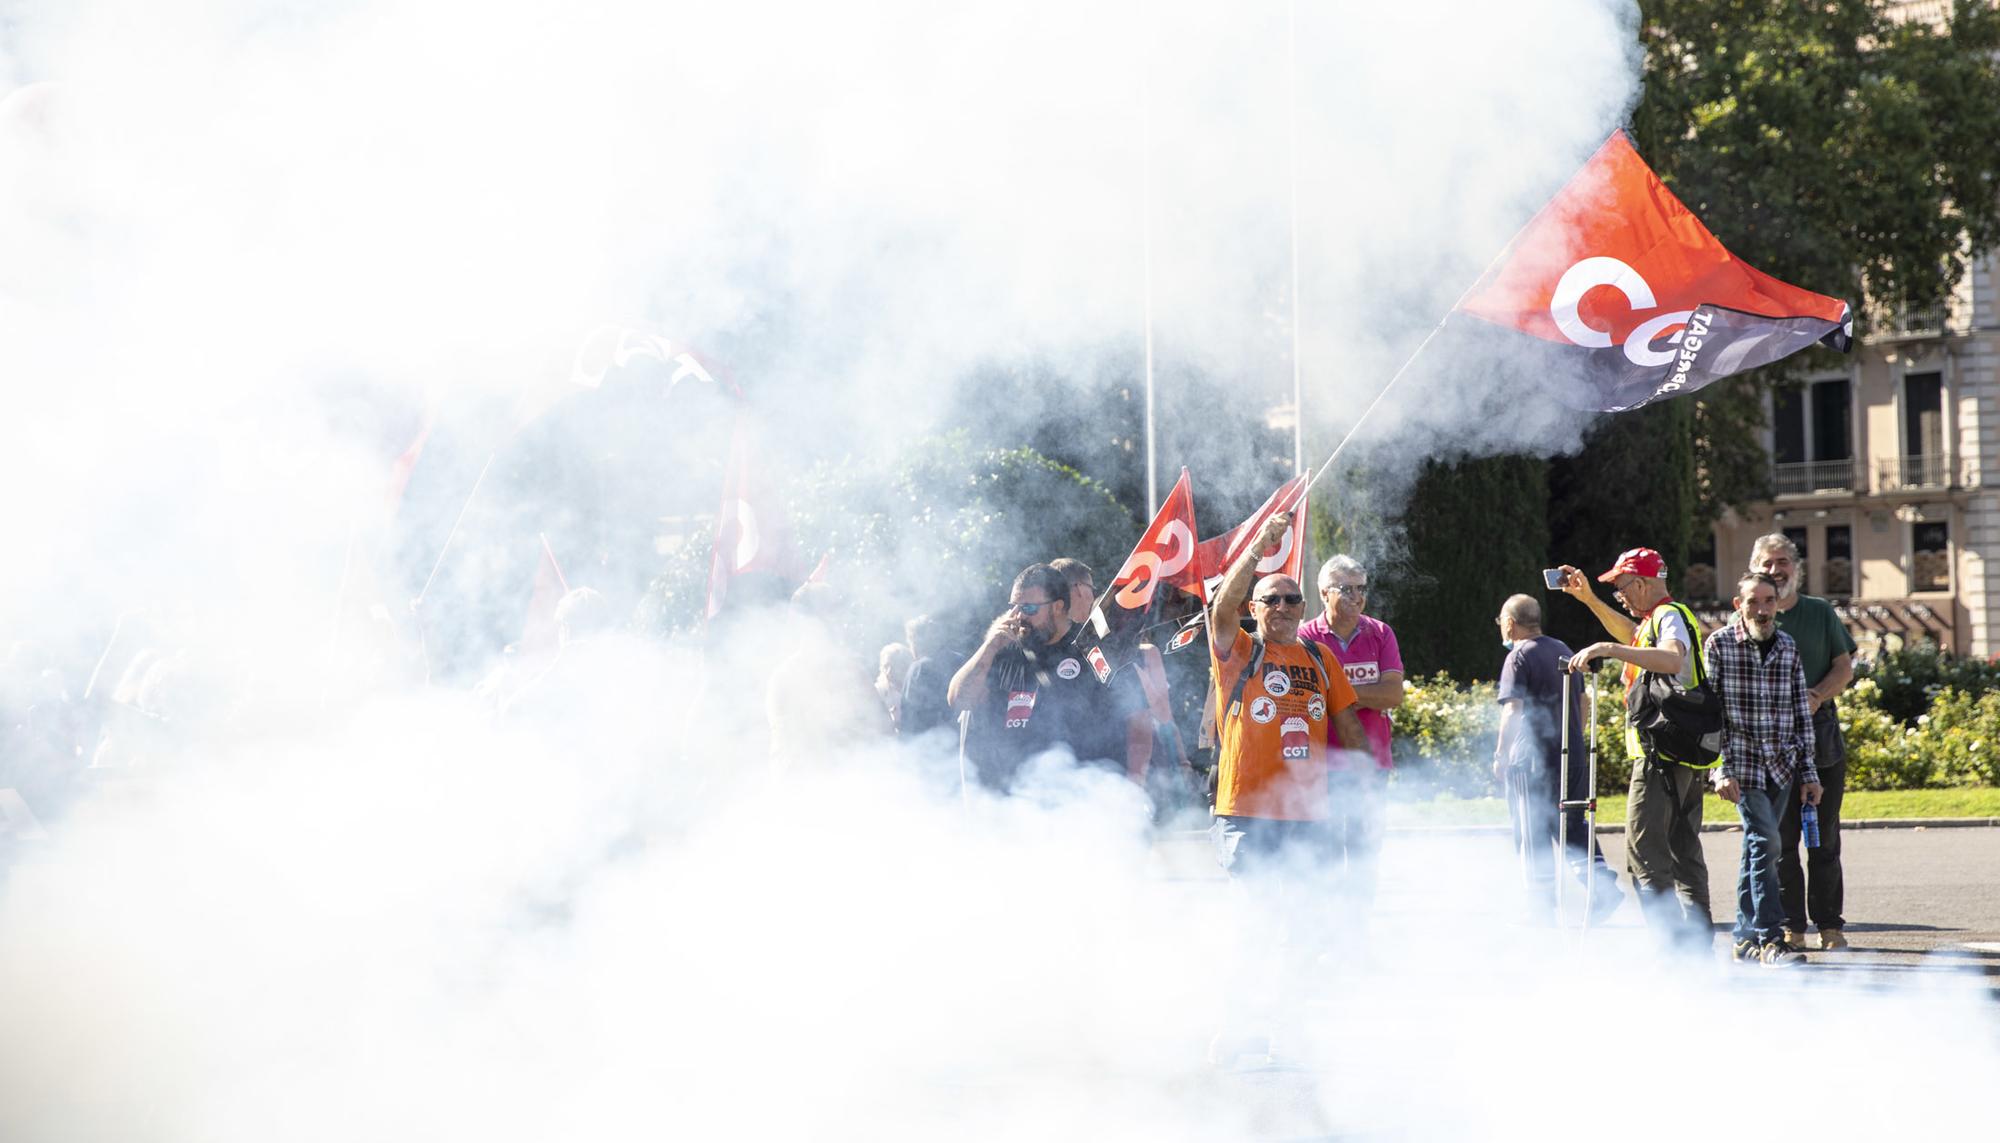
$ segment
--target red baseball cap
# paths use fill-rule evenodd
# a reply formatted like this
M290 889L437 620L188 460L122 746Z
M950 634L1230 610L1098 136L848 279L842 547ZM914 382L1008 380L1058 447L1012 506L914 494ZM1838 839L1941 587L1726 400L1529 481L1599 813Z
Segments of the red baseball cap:
M1649 578L1663 578L1666 571L1664 560L1656 550L1641 547L1628 550L1621 555L1611 569L1597 577L1599 582L1609 583L1626 574Z

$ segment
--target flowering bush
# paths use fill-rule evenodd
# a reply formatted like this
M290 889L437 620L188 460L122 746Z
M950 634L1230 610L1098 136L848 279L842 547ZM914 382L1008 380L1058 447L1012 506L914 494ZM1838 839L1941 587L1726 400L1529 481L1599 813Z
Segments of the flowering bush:
M1975 696L1950 687L1936 697L1920 731L1938 784L1952 786L2000 785L2000 760L1995 757L1995 744L2000 741L2000 691L1989 691Z
M1917 788L1932 784L1935 770L1923 727L1908 727L1878 705L1874 684L1864 680L1839 699L1840 721L1847 751L1846 788L1867 790Z
M1442 672L1426 677L1413 677L1406 682L1404 703L1394 712L1395 735L1392 746L1398 783L1412 785L1422 794L1448 792L1460 797L1496 796L1498 792L1492 779L1491 764L1497 733L1499 711L1494 683L1477 683L1464 687Z
M1876 679L1861 679L1839 699L1840 718L1847 749L1847 788L1864 790L2000 785L2000 689L1972 690L1949 684L1937 690L1909 725L1886 707ZM1443 792L1462 797L1498 795L1491 776L1491 760L1499 722L1493 684L1460 685L1443 673L1410 680L1404 705L1395 712L1395 754L1400 782L1419 796ZM1623 688L1608 674L1600 680L1597 697L1598 794L1625 793L1634 761L1626 749ZM1898 674L1898 702L1908 701L1912 685L1908 673ZM1960 681L1979 679L1978 671L1954 671Z

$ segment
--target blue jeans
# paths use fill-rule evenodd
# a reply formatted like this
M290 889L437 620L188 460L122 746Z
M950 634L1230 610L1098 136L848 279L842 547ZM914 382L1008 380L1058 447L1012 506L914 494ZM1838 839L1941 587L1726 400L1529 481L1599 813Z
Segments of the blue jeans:
M1737 916L1733 934L1738 941L1753 940L1759 943L1781 940L1785 919L1778 871L1779 849L1779 804L1789 795L1787 790L1742 789L1737 807L1744 828L1737 891Z

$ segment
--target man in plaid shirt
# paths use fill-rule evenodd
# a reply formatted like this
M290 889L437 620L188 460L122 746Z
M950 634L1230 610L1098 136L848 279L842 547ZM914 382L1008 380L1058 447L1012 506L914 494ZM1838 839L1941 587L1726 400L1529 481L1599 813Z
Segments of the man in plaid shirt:
M1815 766L1811 708L1801 662L1791 637L1776 628L1777 586L1771 576L1753 572L1739 581L1735 599L1736 621L1710 635L1704 647L1711 680L1721 695L1726 718L1724 760L1714 780L1718 795L1736 805L1744 828L1738 882L1734 958L1776 967L1803 964L1805 956L1786 942L1778 872L1780 811L1798 775L1803 803L1817 805L1822 792Z

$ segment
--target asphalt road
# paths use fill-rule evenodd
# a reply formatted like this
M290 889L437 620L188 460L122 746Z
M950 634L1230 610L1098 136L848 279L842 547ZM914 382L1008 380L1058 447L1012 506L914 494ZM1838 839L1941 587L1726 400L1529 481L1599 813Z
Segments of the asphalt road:
M1848 950L1821 954L1808 948L1811 963L1837 971L1901 973L1932 968L1973 969L1988 973L2000 1001L2000 827L1850 828L1843 833ZM1504 827L1392 831L1385 845L1378 911L1395 912L1424 909L1428 883L1443 869L1480 867L1489 870L1512 860ZM1725 936L1735 917L1735 886L1742 834L1735 828L1703 833L1719 953L1727 947ZM1165 875L1188 881L1221 881L1205 835L1189 832L1165 838L1159 850ZM1629 896L1604 926L1611 931L1644 927L1628 881L1621 878ZM1622 836L1612 832L1600 838L1608 862L1617 870L1623 867Z
M1508 971L1545 922L1524 918L1518 865L1503 829L1393 830L1384 846L1369 955L1348 967L1331 1000L1299 1002L1345 1034L1323 1037L1293 1055L1279 1029L1269 1064L1218 1068L1205 1082L1253 1124L1246 1137L1300 1141L1497 1137L1452 1095L1495 1069L1510 1076L1516 1064L1495 1065L1514 1034L1490 1035L1510 986L1540 1021L1536 974ZM1703 834L1717 932L1713 973L1691 973L1690 1025L1712 1030L1712 1067L1739 1057L1738 1027L1727 1018L1736 1003L1777 1018L1780 1027L1815 1026L1840 1060L1868 1060L1855 1087L1869 1111L1812 1133L1819 1138L1884 1138L1894 1123L1920 1134L1990 1135L1982 1078L1934 1079L1953 1057L1924 1020L1911 1025L1900 1017L1929 996L1960 1017L1955 1028L1994 1027L1966 1015L1982 996L2000 1011L2000 827L1855 829L1844 834L1848 951L1809 951L1807 967L1775 970L1726 963L1741 833L1734 829ZM1562 1115L1628 1130L1630 1089L1607 1078L1655 1073L1636 1067L1620 990L1597 981L1599 1025L1578 1042L1607 1063ZM1602 926L1568 947L1641 968L1660 964L1628 882L1623 904ZM1223 884L1204 834L1172 834L1157 848L1161 875L1191 895L1215 892ZM1659 1135L1707 1130L1724 1115L1705 1101L1715 1095L1689 1080L1681 1100L1640 1101ZM1528 1112L1518 1098L1500 1101L1492 1113L1518 1134ZM1810 1053L1766 1058L1766 1069L1792 1061L1818 1077ZM1609 862L1622 866L1622 837L1602 838ZM1399 1098L1412 1073L1425 1077L1417 1097ZM1589 977L1568 983L1588 991Z
M1842 832L1846 930L1853 949L1809 958L1816 964L1848 970L1924 968L1935 957L1955 966L1982 968L2000 988L2000 828L1920 828L1849 829ZM1737 830L1703 833L1703 846L1710 873L1712 906L1716 923L1726 929L1735 918L1735 886L1742 834ZM1622 868L1622 837L1614 834L1602 838L1607 861ZM1637 913L1628 902L1625 912Z

